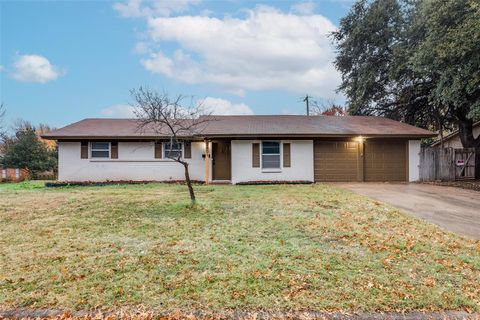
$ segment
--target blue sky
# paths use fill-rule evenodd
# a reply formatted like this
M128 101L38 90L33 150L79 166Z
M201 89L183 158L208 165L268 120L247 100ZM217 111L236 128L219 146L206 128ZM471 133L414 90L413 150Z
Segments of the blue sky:
M307 93L317 98L343 102L343 97L335 93L340 77L331 64L335 53L326 35L338 25L339 19L348 11L350 2L343 0L328 0L313 2L289 1L212 1L192 0L158 1L127 0L123 1L0 1L0 99L6 108L8 122L21 118L37 123L45 123L58 127L88 117L127 117L131 114L129 90L142 85L172 94L193 95L196 100L201 100L216 114L301 114L305 110L299 98Z

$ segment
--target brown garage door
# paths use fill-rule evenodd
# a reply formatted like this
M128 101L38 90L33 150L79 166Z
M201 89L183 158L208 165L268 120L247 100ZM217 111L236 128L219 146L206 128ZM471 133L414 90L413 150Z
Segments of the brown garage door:
M407 146L405 140L371 139L367 139L365 142L365 147L364 152L365 156L364 171L364 181L405 181L407 173Z
M323 141L319 140L314 142L314 177L315 181L357 181L357 167L358 147L358 143L353 141Z

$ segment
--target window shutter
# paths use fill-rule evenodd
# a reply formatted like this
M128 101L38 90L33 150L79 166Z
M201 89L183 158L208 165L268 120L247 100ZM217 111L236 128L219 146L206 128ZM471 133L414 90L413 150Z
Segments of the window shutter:
M88 159L88 142L86 141L81 141L81 153L80 158L83 159Z
M111 142L111 159L118 159L118 142Z
M260 167L260 144L258 143L253 143L252 146L252 167L257 168L255 167Z
M283 146L283 167L289 167L291 166L290 143L284 143Z
M155 144L154 151L154 155L155 159L161 159L162 157L162 142L156 141Z
M185 141L184 144L184 158L189 159L191 158L191 142L189 141Z

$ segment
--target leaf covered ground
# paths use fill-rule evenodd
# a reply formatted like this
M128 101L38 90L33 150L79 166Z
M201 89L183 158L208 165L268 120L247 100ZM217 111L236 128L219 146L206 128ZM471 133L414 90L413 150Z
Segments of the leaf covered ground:
M480 311L480 243L451 234L378 202L329 185L225 186L195 186L199 202L193 207L189 206L186 186L161 184L96 187L43 188L40 184L25 183L24 186L0 184L0 309L25 308L51 308L73 310L110 309L141 306L149 310L256 310L375 311L450 310Z

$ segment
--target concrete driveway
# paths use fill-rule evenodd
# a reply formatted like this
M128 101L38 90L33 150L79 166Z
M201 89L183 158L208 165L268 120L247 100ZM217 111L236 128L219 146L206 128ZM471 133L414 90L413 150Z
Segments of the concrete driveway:
M417 217L426 220L452 232L476 239L480 239L480 192L451 187L438 186L422 184L365 183L335 183L335 185L392 205Z

